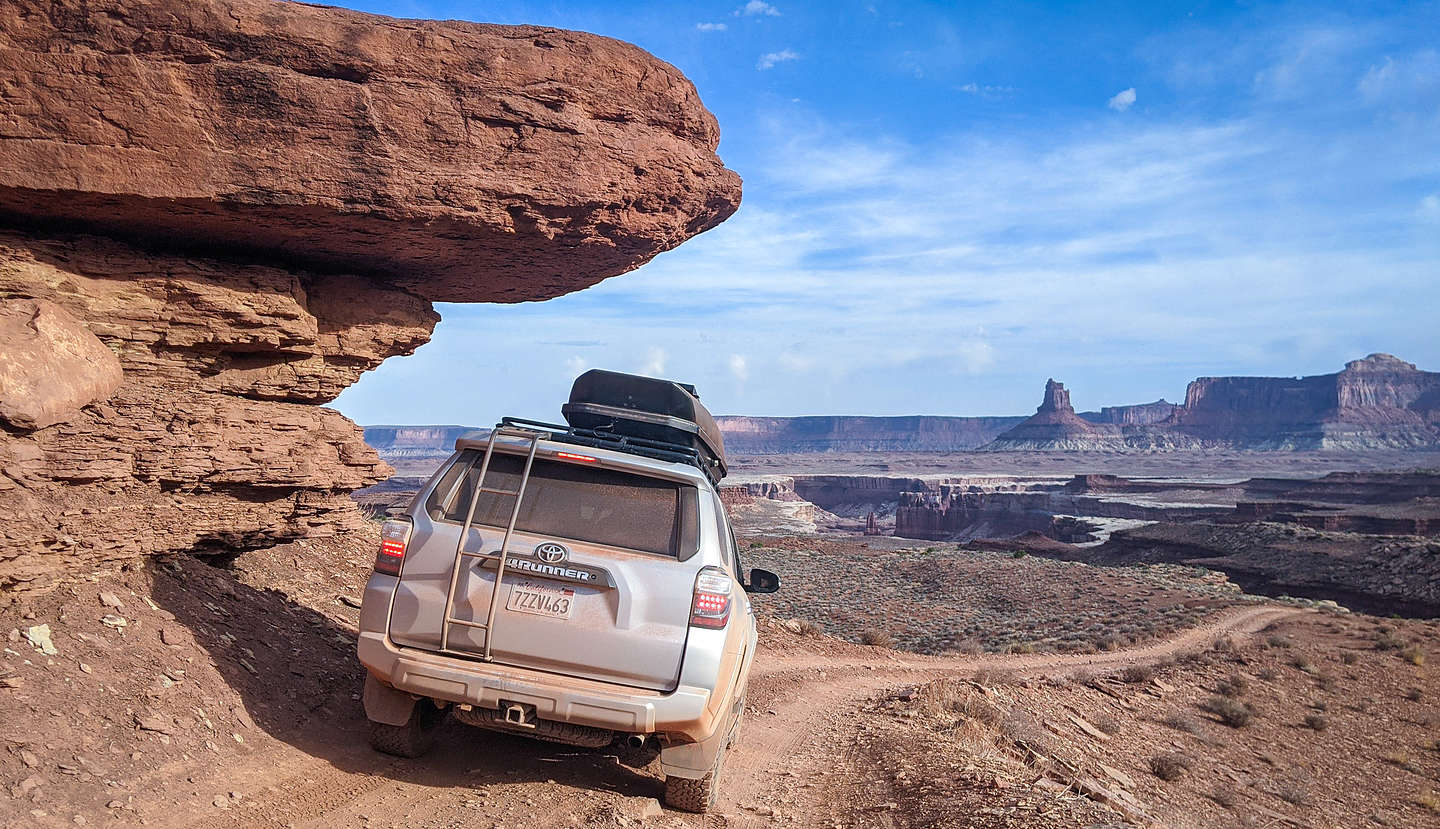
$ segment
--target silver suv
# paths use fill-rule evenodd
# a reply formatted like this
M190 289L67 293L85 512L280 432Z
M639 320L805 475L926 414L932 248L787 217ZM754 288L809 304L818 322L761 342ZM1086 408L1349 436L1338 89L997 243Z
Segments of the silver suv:
M368 671L363 698L376 750L414 757L430 748L435 730L448 715L469 725L591 748L621 742L633 748L658 747L668 805L700 813L712 807L727 749L738 735L757 632L748 593L774 592L779 577L757 568L744 577L735 540L711 470L650 440L632 442L570 427L506 419L485 440L457 440L455 455L424 485L404 515L385 524L374 573L367 584L361 614L358 654Z

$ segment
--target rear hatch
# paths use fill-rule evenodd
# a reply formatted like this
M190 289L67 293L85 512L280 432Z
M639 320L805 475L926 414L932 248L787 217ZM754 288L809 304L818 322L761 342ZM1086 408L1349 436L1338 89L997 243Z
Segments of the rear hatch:
M672 690L677 683L685 644L695 572L681 563L698 549L697 488L685 475L641 474L603 452L589 452L583 456L541 443L509 545L510 559L502 584L495 590L496 563L468 557L461 560L451 617L484 624L492 594L497 605L490 656L495 662L656 690ZM484 451L464 450L413 512L415 525L392 606L390 636L397 644L440 651L446 601L460 533L480 472ZM464 550L498 554L514 499L482 491ZM519 487L525 457L501 452L498 445L484 486L513 491ZM454 623L449 626L448 652L479 657L485 651L486 630Z

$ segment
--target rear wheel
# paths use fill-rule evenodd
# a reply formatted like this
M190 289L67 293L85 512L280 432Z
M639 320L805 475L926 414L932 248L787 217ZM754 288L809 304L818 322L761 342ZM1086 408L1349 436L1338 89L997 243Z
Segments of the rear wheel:
M688 812L703 813L714 807L718 794L718 785L725 761L738 736L745 706L742 700L729 734L717 755L714 766L704 777L692 779L667 775L665 779L665 802L670 807Z
M418 757L426 753L433 745L440 726L446 718L448 711L437 707L428 700L419 700L415 704L408 720L404 725L398 726L370 721L370 743L374 749L383 753L410 758Z

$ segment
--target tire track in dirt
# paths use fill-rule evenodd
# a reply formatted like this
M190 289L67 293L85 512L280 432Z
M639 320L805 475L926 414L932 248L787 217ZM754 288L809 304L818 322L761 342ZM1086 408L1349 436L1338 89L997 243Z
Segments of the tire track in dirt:
M149 817L160 826L353 826L363 812L371 825L466 825L524 814L523 823L537 826L569 825L594 808L598 788L626 797L658 797L662 788L654 770L622 771L595 754L567 756L564 750L511 738L489 749L457 736L442 744L449 768L383 757L370 751L361 728L336 727L334 752L327 761L278 740L250 757L191 781L244 795L225 811L207 810L208 801ZM864 657L761 653L757 659L746 722L726 764L717 815L699 816L667 811L658 823L668 826L769 826L775 809L803 825L825 825L838 808L865 795L843 757L863 724L854 712L866 699L896 686L989 670L1029 676L1090 670L1104 671L1162 660L1207 645L1222 635L1248 636L1281 619L1307 611L1268 605L1234 611L1165 641L1111 653L1080 655L1016 655L969 657L925 657L878 650ZM888 816L876 814L877 825L884 825ZM483 811L467 804L483 799Z
M730 826L769 826L770 818L763 812L792 788L783 781L817 783L806 798L827 808L808 816L818 821L832 814L835 805L853 796L841 786L827 785L821 771L834 771L835 758L857 726L853 711L868 698L894 685L991 670L1022 676L1090 670L1102 671L1161 661L1189 650L1200 648L1225 635L1249 636L1284 618L1308 612L1286 607L1265 606L1233 611L1169 639L1135 648L1101 654L1069 655L1050 654L857 660L808 655L757 663L761 687L790 684L779 699L757 701L753 708L774 711L773 715L749 718L728 762L727 779L722 781L720 809L731 816Z

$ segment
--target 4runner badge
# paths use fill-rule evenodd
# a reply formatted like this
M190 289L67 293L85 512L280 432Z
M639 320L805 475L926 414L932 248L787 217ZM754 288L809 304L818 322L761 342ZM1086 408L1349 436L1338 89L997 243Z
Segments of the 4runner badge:
M568 550L562 545L552 542L547 542L539 545L535 548L535 555L539 560L547 563L554 564L564 561L568 555Z

